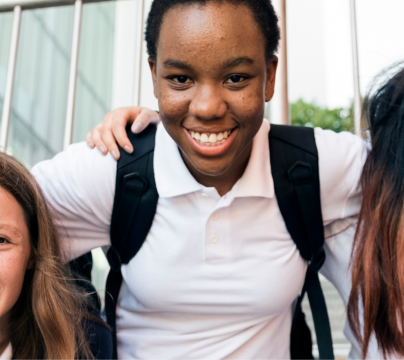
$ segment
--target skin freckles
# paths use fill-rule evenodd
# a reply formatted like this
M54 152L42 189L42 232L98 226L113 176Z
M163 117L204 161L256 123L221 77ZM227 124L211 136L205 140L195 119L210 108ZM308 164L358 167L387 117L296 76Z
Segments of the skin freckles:
M261 126L264 114L265 101L269 101L273 96L277 63L277 58L265 59L265 39L254 19L251 10L245 5L234 6L226 2L218 3L212 2L203 6L194 4L176 6L166 14L161 28L157 48L157 59L149 59L149 64L152 72L155 94L158 99L161 119L167 131L179 146L183 159L192 175L203 185L216 188L221 196L226 194L242 175L248 162L252 146L252 141ZM213 154L199 149L188 134L192 131L203 133L217 133L228 129L233 132L228 144L223 150Z
M8 344L8 326L11 309L17 301L21 292L26 270L33 267L34 262L31 256L31 247L29 233L25 220L24 212L22 208L13 196L0 187L0 285L0 353L5 349Z

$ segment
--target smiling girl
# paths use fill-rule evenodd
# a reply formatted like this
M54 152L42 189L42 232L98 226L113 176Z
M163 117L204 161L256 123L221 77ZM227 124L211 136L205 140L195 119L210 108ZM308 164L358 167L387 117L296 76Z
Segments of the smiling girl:
M12 157L0 152L0 359L55 359L94 358L85 335L92 328L94 317L86 314L87 308L87 298L74 287L66 267L62 263L62 257L58 233L52 220L52 216L36 181L25 167ZM83 318L90 319L83 322Z

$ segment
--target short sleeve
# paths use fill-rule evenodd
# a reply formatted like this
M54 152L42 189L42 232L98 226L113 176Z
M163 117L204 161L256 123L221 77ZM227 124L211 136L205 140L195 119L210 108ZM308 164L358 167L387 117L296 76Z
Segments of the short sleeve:
M324 130L316 127L315 132L315 138L319 156L320 185L321 191L321 198L323 219L325 224L331 223L333 221L355 215L359 212L361 201L361 193L359 183L363 166L366 160L368 149L365 142L359 137L348 132L336 133L330 130Z
M117 162L109 155L103 157L96 149L92 150L84 143L70 145L67 150L60 153L50 160L41 162L34 166L32 172L42 189L46 198L54 213L57 225L62 237L67 259L73 259L97 247L110 245L109 231L114 198Z

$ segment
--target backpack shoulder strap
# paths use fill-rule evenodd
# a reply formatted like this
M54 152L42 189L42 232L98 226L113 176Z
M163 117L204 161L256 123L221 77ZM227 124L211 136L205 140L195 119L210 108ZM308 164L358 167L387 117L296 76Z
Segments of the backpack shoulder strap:
M321 208L318 154L314 134L314 129L306 127L275 125L271 124L269 139L271 166L274 183L275 191L279 207L287 228L301 255L309 264L302 293L298 300L295 315L300 311L301 301L307 291L313 317L321 359L334 359L330 326L324 297L318 276L318 272L325 260L324 243L324 232Z
M129 139L133 145L134 151L130 154L120 148L120 158L117 164L116 182L114 204L112 213L110 233L111 235L111 245L116 250L120 257L123 264L127 264L136 254L142 245L151 227L157 207L158 196L155 182L153 164L156 129L156 125L150 125L140 134L135 134L128 132ZM130 243L128 237L130 233L135 236L130 238ZM130 230L136 227L136 231Z
M135 256L141 247L152 225L157 206L158 196L155 182L153 164L156 130L156 126L149 125L141 134L136 134L126 131L134 149L133 153L129 154L120 148L120 158L117 164L116 184L110 231L111 245L107 253L107 258L111 268L108 275L106 287L105 310L108 323L113 331L113 342L114 348L113 359L117 359L116 320L116 306L122 281L121 264L127 264Z

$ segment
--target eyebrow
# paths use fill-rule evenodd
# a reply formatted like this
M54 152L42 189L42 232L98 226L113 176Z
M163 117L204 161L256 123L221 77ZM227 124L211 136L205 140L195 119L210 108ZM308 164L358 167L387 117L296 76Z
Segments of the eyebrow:
M7 222L0 222L0 229L5 229L14 233L14 235L19 236L17 237L22 238L22 235L18 228Z
M225 69L235 67L242 64L253 64L254 60L248 57L238 57L236 58L231 58L225 61L222 66L224 70ZM187 70L191 70L193 69L191 65L186 62L178 60L171 59L167 59L162 65L166 68L171 68Z
M238 57L236 58L231 58L224 62L223 64L223 68L226 69L230 68L235 67L242 64L253 64L254 62L254 60L248 57Z
M185 62L179 60L167 59L163 64L164 67L167 68L173 68L187 70L192 70L192 66Z

